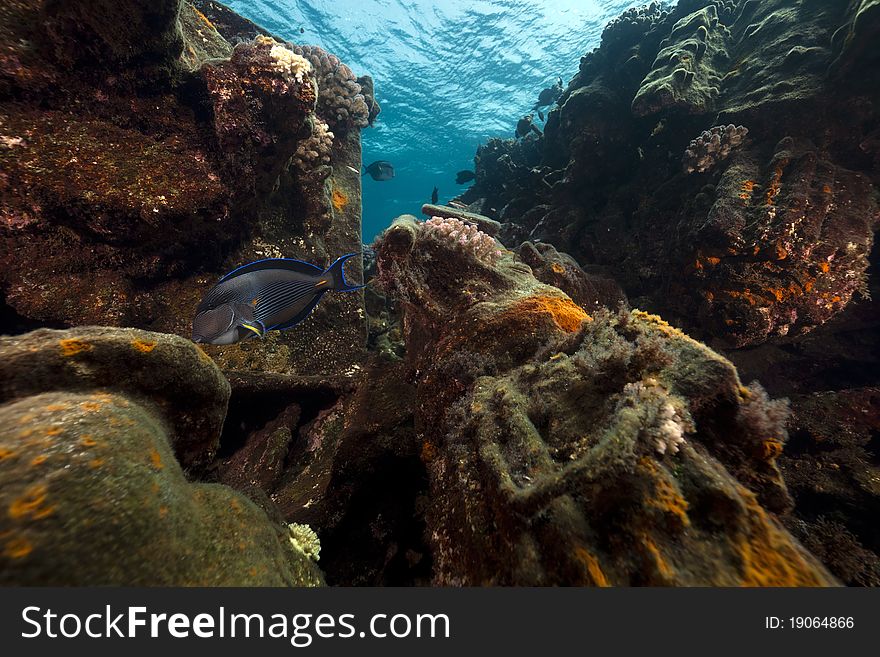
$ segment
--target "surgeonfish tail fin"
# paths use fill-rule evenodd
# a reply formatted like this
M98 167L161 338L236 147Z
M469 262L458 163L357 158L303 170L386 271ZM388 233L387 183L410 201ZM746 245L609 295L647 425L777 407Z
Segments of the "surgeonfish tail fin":
M362 255L359 253L349 253L340 257L332 264L327 269L324 273L330 275L333 291L353 291L365 287L365 285L351 285L346 281L344 273L344 264L346 260L352 257Z

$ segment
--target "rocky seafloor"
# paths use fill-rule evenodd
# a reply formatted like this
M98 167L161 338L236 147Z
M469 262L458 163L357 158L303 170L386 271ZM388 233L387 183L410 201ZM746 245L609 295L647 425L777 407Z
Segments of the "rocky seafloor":
M674 6L651 3L611 22L538 131L519 139L492 139L476 153L476 183L451 206L424 206L425 219L399 216L347 273L370 284L361 292L327 297L296 329L229 346L195 345L188 339L194 307L217 278L241 262L284 255L324 265L361 247L360 134L379 114L372 83L321 49L283 41L216 2L0 0L0 406L0 583L80 585L627 585L814 586L879 585L880 387L875 232L880 219L880 1L681 0Z

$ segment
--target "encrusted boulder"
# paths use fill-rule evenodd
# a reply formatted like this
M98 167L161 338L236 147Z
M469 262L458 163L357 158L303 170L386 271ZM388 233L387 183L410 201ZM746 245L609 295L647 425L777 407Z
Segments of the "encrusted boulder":
M787 511L791 503L775 463L785 439L786 405L769 400L759 386L743 387L731 362L657 318L641 311L587 314L558 289L539 283L522 264L507 256L494 263L403 217L383 234L376 245L381 282L403 307L407 351L416 381L416 428L420 433L430 474L430 505L427 518L436 584L749 585L833 585L836 580L788 534L772 513Z
M188 467L214 452L230 389L214 364L193 345L177 337L125 329L83 328L68 332L42 330L17 338L0 338L3 386L0 401L0 504L5 511L0 521L0 580L4 585L265 586L320 585L324 579L313 562L291 543L287 526L273 521L247 498L224 486L188 482L178 458Z
M204 463L212 457L217 447L230 393L229 384L214 363L194 343L176 336L137 330L103 327L80 327L64 331L41 329L21 336L0 338L0 403L7 403L47 392L110 393L124 397L160 414L167 426L168 438L178 459L186 466Z
M787 138L778 143L770 161L763 161L749 152L735 157L718 182L714 202L704 217L694 211L679 226L689 225L677 253L692 254L692 263L680 266L687 272L681 288L677 283L669 306L698 317L709 332L736 346L759 343L769 338L807 332L829 320L847 306L855 294L867 291L868 259L880 214L871 184L865 176L829 162L809 141ZM698 247L688 249L685 241Z

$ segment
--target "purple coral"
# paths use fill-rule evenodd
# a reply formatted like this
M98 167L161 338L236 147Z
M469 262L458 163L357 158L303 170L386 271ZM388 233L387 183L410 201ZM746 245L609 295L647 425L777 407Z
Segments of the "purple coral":
M424 226L426 231L437 239L450 243L461 249L469 251L477 259L493 266L501 256L502 252L497 243L492 237L481 231L475 226L451 217L435 217L425 222Z

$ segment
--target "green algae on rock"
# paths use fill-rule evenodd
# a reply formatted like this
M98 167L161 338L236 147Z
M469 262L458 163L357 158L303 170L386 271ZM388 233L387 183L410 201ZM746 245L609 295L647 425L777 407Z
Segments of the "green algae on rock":
M0 580L5 585L229 586L310 586L322 584L322 577L309 558L289 545L286 527L276 526L250 500L222 485L188 483L172 451L165 428L167 420L154 409L115 393L50 392L17 399L0 406L0 502L7 511L0 520Z
M416 427L424 442L430 477L430 504L427 515L436 584L489 584L834 585L835 579L789 535L767 509L785 512L791 503L774 461L785 438L785 407L768 400L759 387L744 388L730 362L654 316L638 311L616 315L600 310L592 319L558 290L537 282L526 268L509 257L488 265L405 217L397 220L376 243L380 279L403 307L407 351L416 379Z
M161 414L167 424L169 437L177 458L186 466L203 464L212 458L217 447L230 393L229 385L215 364L193 343L177 336L130 329L102 327L80 327L67 330L40 329L21 336L0 337L0 404L50 391L95 392L119 394Z

